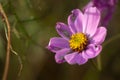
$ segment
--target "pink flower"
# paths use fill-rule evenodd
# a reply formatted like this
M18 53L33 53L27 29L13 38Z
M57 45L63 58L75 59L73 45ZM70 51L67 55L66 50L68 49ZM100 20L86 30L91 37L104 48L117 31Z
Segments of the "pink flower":
M65 24L61 22L58 22L56 26L56 29L58 33L61 37L55 37L51 38L47 47L50 50L55 53L55 59L57 63L69 62L67 63L72 64L78 64L80 65L85 63L90 59L95 57L101 52L102 48L101 44L104 42L106 36L106 32L107 32L105 27L98 27L98 26L100 19L100 11L95 7L90 7L85 10L84 15L79 9L75 9L73 10L71 15L69 15L68 20L68 25Z

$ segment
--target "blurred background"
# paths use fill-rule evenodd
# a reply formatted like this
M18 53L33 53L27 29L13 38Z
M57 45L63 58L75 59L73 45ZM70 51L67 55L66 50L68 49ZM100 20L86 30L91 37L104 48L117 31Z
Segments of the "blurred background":
M62 22L67 23L67 18L71 11L72 10L76 8L82 9L89 1L90 0L0 0L1 3L8 17L11 27L11 44L14 50L19 56L15 55L11 50L10 59L10 63L8 75L8 79L6 80L120 80L120 1L118 0L118 2L116 6L116 9L113 15L112 19L107 27L108 31L107 37L105 42L103 44L103 50L101 53L101 59L102 67L101 71L97 69L96 58L89 60L86 64L82 65L70 65L66 63L58 64L55 62L54 57L54 53L52 53L45 48L46 47L48 43L50 38L55 36L59 36L56 31L55 28L56 22ZM3 72L4 68L6 52L6 45L7 43L5 35L5 23L3 22L1 16L0 18L0 80L2 79ZM23 66L20 75L18 75L20 71L21 65Z

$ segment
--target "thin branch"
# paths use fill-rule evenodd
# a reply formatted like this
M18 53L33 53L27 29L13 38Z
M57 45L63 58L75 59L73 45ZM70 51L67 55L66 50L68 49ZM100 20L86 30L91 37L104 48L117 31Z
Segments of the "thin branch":
M22 71L23 66L21 58L16 51L13 50L12 45L11 47L11 51L18 57L19 65L20 63L20 68L18 73L18 77L19 77Z
M10 25L7 17L2 7L1 2L0 5L0 13L2 16L6 24L7 30L7 45L6 58L5 66L3 75L2 80L7 80L8 73L9 67L10 53L10 43L11 45L10 41L11 43L10 38Z

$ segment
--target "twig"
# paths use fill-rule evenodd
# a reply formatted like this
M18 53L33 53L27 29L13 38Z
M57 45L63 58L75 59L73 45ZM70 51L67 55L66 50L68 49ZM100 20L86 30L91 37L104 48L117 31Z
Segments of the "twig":
M10 40L10 25L7 17L2 7L1 2L0 4L0 13L2 16L6 24L7 28L7 45L6 58L5 66L3 75L2 80L7 80L8 70L9 70L9 66L10 52L10 43L11 45Z
M14 50L10 44L10 49L13 53L14 54L18 57L19 65L20 63L20 68L18 73L18 77L19 77L22 71L23 66L22 61L22 60L19 54L15 51ZM7 35L8 37L7 32L7 31L6 27L4 27L5 29L5 33L7 41L8 40Z
M16 51L13 50L12 45L11 47L11 51L18 57L19 65L20 63L20 68L18 73L18 77L19 77L22 71L23 66L21 58Z

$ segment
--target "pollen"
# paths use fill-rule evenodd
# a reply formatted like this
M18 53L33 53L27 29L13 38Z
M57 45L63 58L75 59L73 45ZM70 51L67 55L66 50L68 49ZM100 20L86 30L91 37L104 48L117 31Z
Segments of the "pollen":
M80 52L85 49L88 43L88 39L86 35L83 33L75 33L77 34L73 34L70 39L69 42L70 47L73 51L77 51Z

